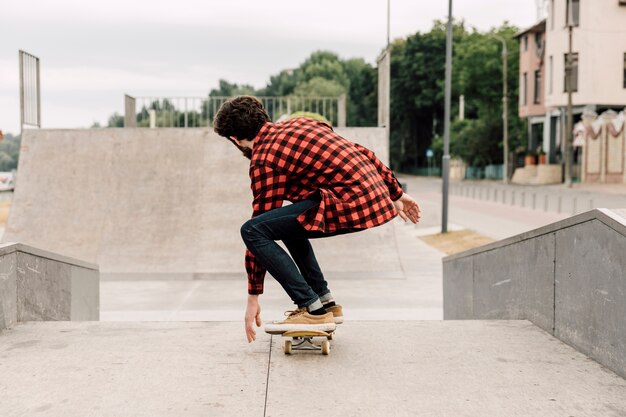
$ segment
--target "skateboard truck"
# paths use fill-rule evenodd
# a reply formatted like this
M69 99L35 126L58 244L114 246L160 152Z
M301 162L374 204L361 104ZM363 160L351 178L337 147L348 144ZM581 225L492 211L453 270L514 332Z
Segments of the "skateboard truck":
M328 342L334 338L332 332L316 331L288 331L282 334L283 337L288 338L284 341L283 350L285 354L291 354L293 350L321 350L322 355L328 355L330 351L330 342ZM313 338L315 337L322 337L327 338L320 344L314 343Z

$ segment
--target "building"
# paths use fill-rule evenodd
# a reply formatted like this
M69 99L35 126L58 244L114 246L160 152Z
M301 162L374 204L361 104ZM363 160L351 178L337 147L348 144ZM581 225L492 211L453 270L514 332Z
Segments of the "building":
M527 119L529 132L528 149L534 151L542 144L546 111L544 90L545 66L544 58L546 41L545 40L546 20L542 20L530 28L519 32L516 36L520 43L519 69L520 73L519 96L519 117Z
M536 150L535 146L541 143L550 163L563 163L564 143L568 97L566 86L565 70L569 46L569 35L568 24L571 20L573 28L572 45L573 70L572 75L574 124L580 120L584 111L594 111L599 114L607 110L622 111L626 105L626 0L547 0L547 18L517 35L520 41L520 116L529 119L529 150ZM537 89L543 89L544 101ZM545 40L543 46L537 42L540 38ZM543 110L543 123L539 115Z

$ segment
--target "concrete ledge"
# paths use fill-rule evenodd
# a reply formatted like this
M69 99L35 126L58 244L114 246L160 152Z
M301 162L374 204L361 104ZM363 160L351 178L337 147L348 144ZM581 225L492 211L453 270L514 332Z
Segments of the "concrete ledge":
M80 260L75 258L69 257L20 243L14 242L8 242L6 243L0 243L0 256L6 255L17 251L34 255L38 257L69 264L89 269L95 270L99 269L98 265Z
M99 275L98 266L17 243L0 245L0 330L9 328L19 322L30 321L85 320L99 320Z
M626 328L622 325L626 313L626 210L597 209L578 215L551 225L443 259L444 319L527 319L626 378Z

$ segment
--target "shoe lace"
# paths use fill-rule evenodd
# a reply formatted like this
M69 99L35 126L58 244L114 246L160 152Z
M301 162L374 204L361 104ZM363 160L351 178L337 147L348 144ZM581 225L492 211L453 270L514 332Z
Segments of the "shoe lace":
M300 309L284 311L286 312L283 314L288 317L296 317L305 313L306 311L307 310L303 309L298 308Z

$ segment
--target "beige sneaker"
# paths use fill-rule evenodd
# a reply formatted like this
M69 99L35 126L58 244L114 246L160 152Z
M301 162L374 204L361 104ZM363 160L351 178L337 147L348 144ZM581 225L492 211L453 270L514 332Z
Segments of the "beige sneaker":
M328 313L324 315L311 315L306 310L300 309L293 311L286 311L287 318L282 321L274 322L270 323L265 326L265 332L271 334L281 334L287 331L296 330L313 330L329 332L334 331L336 327L332 313Z
M327 306L326 311L333 314L335 324L342 324L343 322L343 315L342 306L340 305L334 305L336 306L328 307Z

